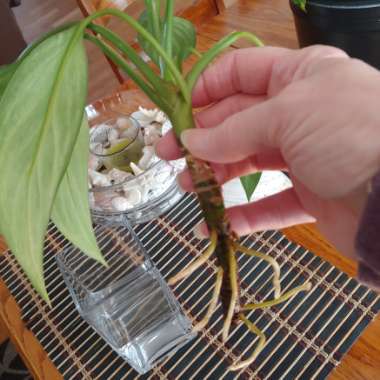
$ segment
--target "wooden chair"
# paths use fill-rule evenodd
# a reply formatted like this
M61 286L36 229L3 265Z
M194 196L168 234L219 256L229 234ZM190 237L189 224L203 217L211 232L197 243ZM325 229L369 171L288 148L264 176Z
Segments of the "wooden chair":
M224 0L177 0L175 6L176 6L175 13L193 22L197 28L199 27L216 15L220 14L225 8L225 4ZM108 8L114 8L122 10L135 17L138 17L144 6L144 2L141 0L77 0L78 5L84 16L90 15L96 11ZM127 79L121 73L117 67L107 58L108 61L112 69L120 83L124 84ZM109 17L107 17L96 21L104 26L112 22ZM132 41L136 37L132 32L127 36L127 40Z

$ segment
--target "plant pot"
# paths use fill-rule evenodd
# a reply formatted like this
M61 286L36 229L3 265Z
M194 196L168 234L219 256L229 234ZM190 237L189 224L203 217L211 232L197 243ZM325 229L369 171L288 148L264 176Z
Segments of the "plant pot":
M351 56L362 60L380 69L380 0L309 0L306 8L308 12L304 12L290 1L291 8L293 12L298 39L300 47L303 47L315 44L321 44L334 46L343 49Z

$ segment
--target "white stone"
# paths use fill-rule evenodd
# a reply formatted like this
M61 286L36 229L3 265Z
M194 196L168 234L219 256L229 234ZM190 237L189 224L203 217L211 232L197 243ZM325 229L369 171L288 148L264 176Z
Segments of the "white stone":
M126 117L119 117L116 122L117 127L120 129L127 129L131 124L130 120Z
M130 173L120 170L116 168L114 168L108 172L107 176L112 183L113 180L115 184L121 183L128 179L129 178L134 176Z
M142 199L142 196L141 191L136 188L132 188L125 192L125 197L129 203L133 206L136 206L140 204Z
M120 135L119 137L119 132L117 128L112 128L108 133L108 141L111 143L119 139Z
M114 198L113 198L111 202L113 210L116 211L122 212L127 210L133 208L133 205L124 197L119 196Z
M144 131L144 141L145 145L153 145L159 140L161 136L161 132L160 129L162 128L158 128L154 125L150 125L146 127Z
M95 171L99 169L101 165L101 160L96 156L92 154L89 155L88 168Z
M136 137L136 133L137 135L136 129L132 127L129 127L129 128L122 130L120 134L120 138L125 139L134 140Z
M112 128L112 127L106 124L100 124L90 129L90 133L91 141L94 143L103 143L106 141L108 133L109 133Z
M99 155L105 154L104 153L104 149L102 143L91 143L90 146L90 151Z
M171 120L167 120L163 123L161 131L162 135L164 135L169 131L172 129L172 125L170 121Z
M94 187L103 187L110 186L111 184L111 182L107 175L105 175L94 170L89 170L89 176L91 183Z
M145 127L149 125L154 122L156 122L162 124L165 122L166 118L165 114L161 111L157 109L146 109L142 107L139 107L139 111L135 112L131 115L134 118L139 122L142 127Z
M143 173L145 171L143 170L137 165L133 162L132 163L131 161L130 166L132 170L135 175L136 176L137 176Z
M151 165L153 157L154 157L155 151L153 146L145 146L143 149L143 155L139 161L138 166L143 169L145 170Z
M113 210L112 200L116 197L118 196L115 192L107 191L98 191L100 192L95 192L93 193L94 197L94 209L98 210L111 211Z

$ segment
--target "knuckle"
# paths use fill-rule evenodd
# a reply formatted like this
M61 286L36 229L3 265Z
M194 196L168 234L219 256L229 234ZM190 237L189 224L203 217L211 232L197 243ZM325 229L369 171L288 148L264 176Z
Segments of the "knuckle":
M341 49L336 47L325 45L316 45L308 47L307 47L302 50L306 51L312 58L319 57L348 57L347 53L346 53Z

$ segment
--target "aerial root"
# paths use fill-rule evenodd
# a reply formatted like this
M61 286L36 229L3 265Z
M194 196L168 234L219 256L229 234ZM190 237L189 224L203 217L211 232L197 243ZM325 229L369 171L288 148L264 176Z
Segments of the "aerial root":
M211 242L209 246L203 254L191 264L185 268L177 274L169 279L168 284L172 286L174 284L190 275L197 269L205 263L207 262L207 261L211 256L215 250L215 249L217 242L217 235L216 231L212 231L210 236Z
M203 329L208 323L211 317L217 306L217 304L219 297L221 289L223 277L223 269L219 267L217 274L217 276L211 301L205 316L203 317L201 321L197 323L194 327L194 331L197 332Z

